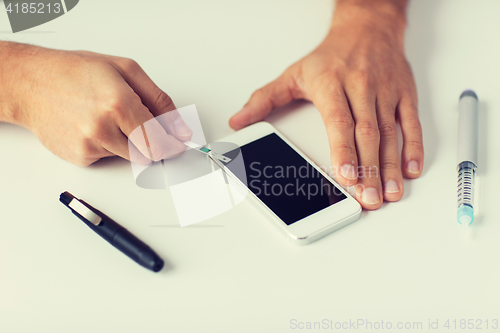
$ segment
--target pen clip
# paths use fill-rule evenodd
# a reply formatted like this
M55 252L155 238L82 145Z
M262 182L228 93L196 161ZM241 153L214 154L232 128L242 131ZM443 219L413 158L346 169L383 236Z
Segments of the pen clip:
M69 204L67 206L76 212L88 221L94 225L97 226L102 222L102 218L91 210L77 199L73 198Z

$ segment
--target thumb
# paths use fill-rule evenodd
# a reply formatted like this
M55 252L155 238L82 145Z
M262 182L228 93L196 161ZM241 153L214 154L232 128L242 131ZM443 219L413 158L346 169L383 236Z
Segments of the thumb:
M301 93L297 86L291 69L287 69L280 77L254 92L251 96L249 100L241 110L230 118L229 124L233 129L237 130L254 123L262 120L274 109L284 105L296 98L301 98Z

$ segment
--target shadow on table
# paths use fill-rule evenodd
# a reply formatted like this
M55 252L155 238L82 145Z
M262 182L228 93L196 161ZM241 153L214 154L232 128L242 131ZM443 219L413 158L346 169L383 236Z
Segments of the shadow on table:
M479 106L478 129L479 127L478 136L478 165L476 177L475 197L474 201L475 209L474 225L478 226L482 224L484 219L484 213L485 209L484 204L489 201L486 200L487 193L493 193L493 189L489 188L490 184L487 180L487 176L488 172L487 168L488 164L489 147L488 136L488 127L490 115L489 105L481 100L481 96L479 95Z
M419 101L419 115L423 130L423 136L425 156L424 161L423 176L434 162L439 148L439 134L435 120L434 113L431 102L435 97L430 88L430 63L436 48L436 42L435 38L436 28L439 19L438 15L440 6L443 6L444 2L439 0L429 0L425 1L411 1L408 11L408 29L406 37L406 53L410 62L416 82ZM405 197L410 193L410 182L405 182Z

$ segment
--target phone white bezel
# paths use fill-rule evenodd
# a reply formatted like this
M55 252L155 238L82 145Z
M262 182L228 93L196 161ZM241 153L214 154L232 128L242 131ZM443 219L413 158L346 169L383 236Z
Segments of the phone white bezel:
M254 205L283 233L293 242L301 245L309 243L345 226L357 220L361 213L361 207L357 201L345 190L288 140L270 124L266 122L259 122L234 133L217 141L220 142L229 142L241 146L273 133L276 134L344 194L348 197L341 201L302 219L290 225L288 225L283 221L268 207L246 186L237 179L227 168L223 168L232 179L245 188L249 197ZM219 161L218 166L223 167Z

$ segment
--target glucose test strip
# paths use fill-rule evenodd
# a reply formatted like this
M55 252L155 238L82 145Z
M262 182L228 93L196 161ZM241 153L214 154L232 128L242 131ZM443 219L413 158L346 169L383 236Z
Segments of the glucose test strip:
M184 144L189 147L199 151L207 155L212 157L225 163L230 163L231 159L227 157L215 152L208 148L195 143L191 141L185 141Z

